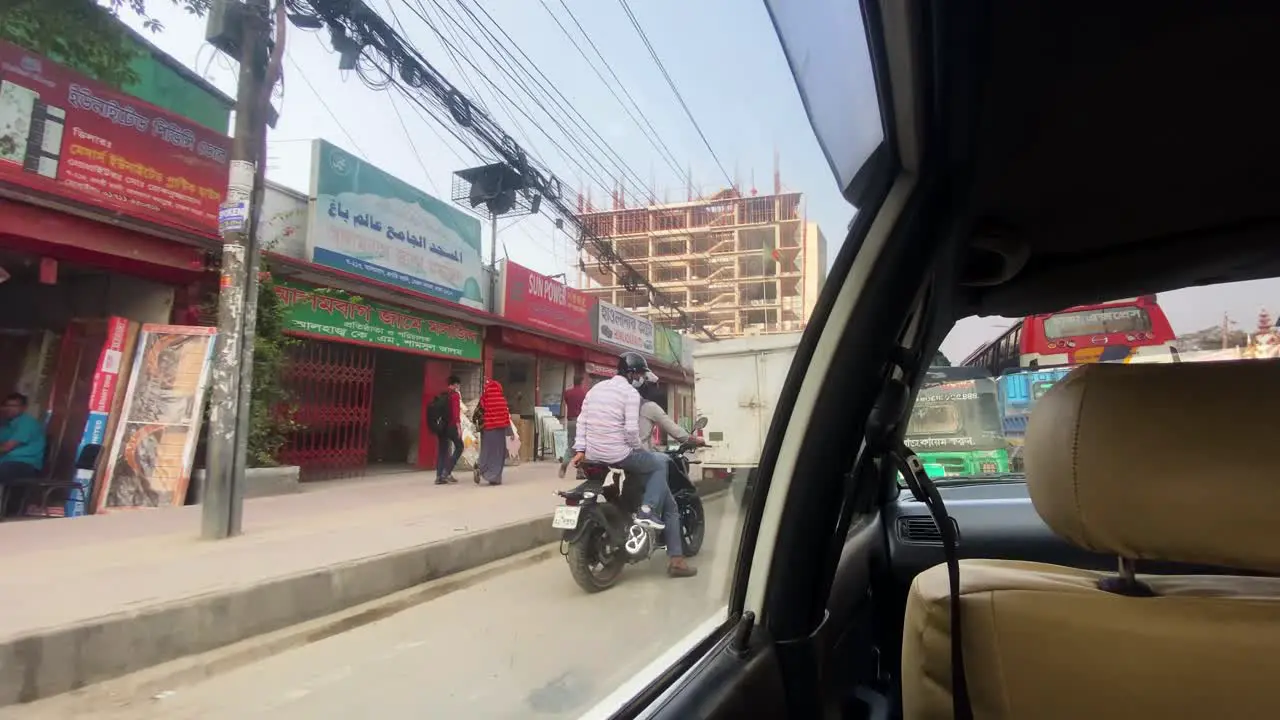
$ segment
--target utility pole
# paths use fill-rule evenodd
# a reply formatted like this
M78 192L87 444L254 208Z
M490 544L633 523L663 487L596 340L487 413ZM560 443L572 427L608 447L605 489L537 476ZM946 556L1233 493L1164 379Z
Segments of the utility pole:
M254 228L251 223L259 153L266 117L263 101L270 22L268 0L246 0L239 2L224 0L220 5L221 37L237 46L240 65L237 93L235 133L233 138L227 193L218 218L223 241L218 312L218 332L212 370L212 391L207 450L207 472L203 494L201 535L205 539L221 539L240 534L240 507L243 497L243 470L236 472L237 439L241 413L249 413L242 403L241 381L251 379L251 374L242 377L241 368L245 349L246 290L256 293L256 277L247 276L247 265L257 266ZM211 17L210 36L215 33Z

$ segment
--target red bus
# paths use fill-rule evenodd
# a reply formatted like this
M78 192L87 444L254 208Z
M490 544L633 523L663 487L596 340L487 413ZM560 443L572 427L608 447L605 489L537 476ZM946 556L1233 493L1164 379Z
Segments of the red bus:
M994 377L1008 370L1102 362L1127 362L1139 356L1173 356L1174 333L1154 294L1098 304L1072 307L1056 313L1033 315L1020 320L998 337L975 350L960 365L986 368Z

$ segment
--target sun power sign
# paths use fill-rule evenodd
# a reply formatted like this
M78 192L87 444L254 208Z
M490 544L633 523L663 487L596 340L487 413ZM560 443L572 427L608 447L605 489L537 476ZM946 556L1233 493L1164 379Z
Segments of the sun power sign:
M600 301L598 305L597 322L597 343L615 346L651 355L655 353L655 335L653 322L635 315L607 302Z

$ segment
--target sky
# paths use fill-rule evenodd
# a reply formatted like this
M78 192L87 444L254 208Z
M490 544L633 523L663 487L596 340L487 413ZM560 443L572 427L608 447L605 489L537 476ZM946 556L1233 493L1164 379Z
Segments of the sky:
M818 222L827 240L829 261L835 258L854 210L843 197L809 124L763 0L629 0L628 4L708 141L702 140L626 15L621 0L393 0L365 0L455 86L486 108L499 125L562 180L570 198L589 187L596 207L606 207L615 178L629 177L627 195L676 202L685 200L685 171L691 172L696 192L710 194L736 181L744 191L770 192L776 151L784 190L803 192L807 219ZM325 138L434 196L449 199L453 171L485 162L393 88L371 89L352 71L340 71L327 35L289 27L279 123L269 134L267 178L304 192L309 188L311 138ZM588 158L485 53L501 58L462 7L486 22L481 6L529 59L523 66L547 78L622 162L593 146ZM1178 333L1189 332L1220 323L1224 311L1243 328L1253 327L1259 306L1280 312L1280 279L1168 292L1158 298ZM204 42L204 22L161 0L148 0L148 11L166 26L149 39L228 94L235 95L236 64ZM542 274L575 273L570 240L544 215L499 222L499 253ZM955 361L1011 323L1005 318L971 318L961 321L943 344L943 351ZM665 149L657 148L644 133L650 123ZM141 31L141 21L125 9L120 17ZM419 15L434 21L444 38L438 36ZM569 40L557 21L567 29L587 58ZM463 27L483 40L479 43L463 34Z

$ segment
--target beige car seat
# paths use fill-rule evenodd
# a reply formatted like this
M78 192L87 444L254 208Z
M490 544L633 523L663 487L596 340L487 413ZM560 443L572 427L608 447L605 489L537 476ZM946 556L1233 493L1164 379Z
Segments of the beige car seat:
M1028 488L1036 510L1054 532L1079 547L1118 557L1118 573L1105 573L1031 562L974 559L959 562L964 667L973 715L976 719L1087 720L1178 718L1249 719L1280 718L1280 579L1270 577L1134 575L1135 561L1156 560L1202 564L1257 573L1280 574L1280 454L1280 360L1145 365L1087 365L1072 372L1038 402L1028 426L1025 449ZM908 595L903 638L902 689L905 720L952 719L949 589L945 564L919 574Z

